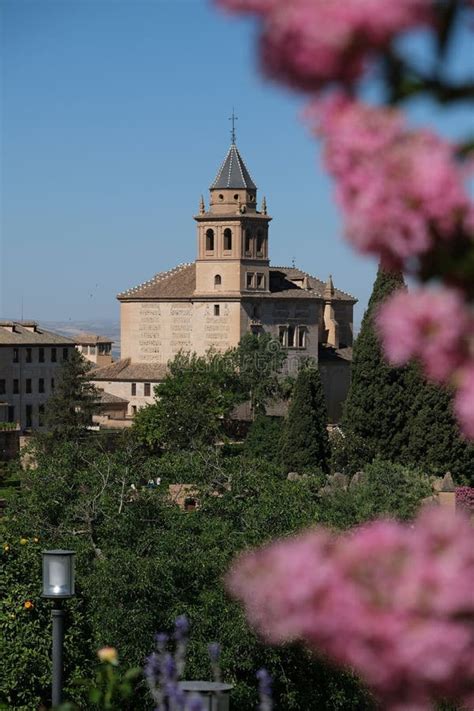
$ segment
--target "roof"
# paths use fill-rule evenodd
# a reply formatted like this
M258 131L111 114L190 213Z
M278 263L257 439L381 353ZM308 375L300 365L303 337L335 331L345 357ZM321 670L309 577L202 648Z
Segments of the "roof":
M167 365L156 363L131 363L131 358L126 358L112 364L91 370L90 375L91 379L95 381L134 381L157 382L163 380L167 373Z
M150 280L146 282L119 294L117 298L130 300L137 299L188 299L195 298L196 278L196 268L194 262L180 265L168 271L158 273ZM321 280L293 267L270 267L270 293L249 292L249 295L265 298L277 297L279 298L324 299L326 283ZM353 296L333 287L334 291L333 299L353 303L357 301Z
M76 342L55 332L44 330L37 322L31 321L22 321L0 320L0 345L14 346L29 345L27 346L55 345L74 346Z
M106 391L99 389L97 398L98 402L102 405L124 404L128 404L128 400L115 395Z
M215 179L210 188L211 189L247 189L256 190L257 188L252 179L235 144L232 143Z
M352 347L347 347L335 348L327 344L320 343L318 350L318 360L323 363L323 362L334 361L345 361L350 362L352 361L353 351Z
M112 338L91 333L82 332L74 335L74 340L76 344L80 344L95 345L101 343L108 344L114 342Z

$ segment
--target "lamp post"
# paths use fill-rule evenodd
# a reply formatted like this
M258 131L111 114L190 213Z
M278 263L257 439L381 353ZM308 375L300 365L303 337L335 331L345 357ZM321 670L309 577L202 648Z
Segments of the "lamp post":
M63 670L63 657L64 623L65 612L62 607L62 600L70 598L75 595L74 582L74 560L75 552L68 550L51 550L42 552L43 564L42 582L43 584L42 597L53 600L52 619L52 707L60 706L62 700Z

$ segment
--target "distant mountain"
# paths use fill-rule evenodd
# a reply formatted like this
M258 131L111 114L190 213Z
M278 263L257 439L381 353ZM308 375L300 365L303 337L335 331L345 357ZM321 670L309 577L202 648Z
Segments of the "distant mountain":
M41 324L46 328L59 333L67 337L74 338L78 333L85 332L105 336L113 340L112 352L114 359L120 359L120 322L113 320L100 319L95 321L42 321Z

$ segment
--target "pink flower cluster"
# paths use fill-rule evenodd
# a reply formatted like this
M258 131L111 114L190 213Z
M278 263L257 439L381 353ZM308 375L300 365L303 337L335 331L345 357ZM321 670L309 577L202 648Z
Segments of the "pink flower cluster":
M395 293L380 306L376 318L376 323L380 333L386 357L395 366L405 365L410 359L417 359L422 366L427 377L439 383L451 384L456 389L455 410L465 435L474 438L474 367L470 350L474 335L474 319L460 293L452 289L444 288L433 291L425 288L411 291L401 290Z
M457 487L455 492L456 500L456 505L466 510L470 514L474 514L474 488L465 486L463 487Z
M290 0L216 0L222 7L235 11L256 13L263 19L263 30L260 45L263 67L268 75L291 85L308 90L319 90L325 83L335 81L352 82L360 76L368 59L376 52L385 47L394 35L431 20L430 5L426 0L398 0L394 2L382 2L378 0Z
M474 234L474 208L468 197L464 182L464 176L455 161L453 146L428 130L408 131L401 113L393 109L373 107L350 99L340 93L315 103L309 115L316 122L315 131L325 139L325 161L329 171L336 179L338 198L346 218L346 230L350 240L360 252L376 254L388 268L401 268L410 260L427 252L436 242L453 240L461 233Z
M474 553L473 528L463 516L438 508L423 512L413 525L380 520L339 536L320 527L244 554L237 560L229 574L227 584L232 595L243 602L249 621L267 641L275 644L301 640L314 650L326 654L337 663L354 668L374 691L387 711L427 711L435 699L444 698L467 704L470 709L474 703Z

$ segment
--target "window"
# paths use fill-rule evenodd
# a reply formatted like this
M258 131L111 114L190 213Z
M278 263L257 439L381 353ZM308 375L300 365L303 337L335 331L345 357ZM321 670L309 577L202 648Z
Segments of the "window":
M137 407L136 405L132 405L131 409L132 411L132 415L135 415L137 411Z
M14 363L18 363L19 361L19 350L18 348L14 348L13 351L13 361Z
M298 348L306 348L306 336L307 332L306 328L302 327L298 327Z
M18 379L14 379L13 382L13 393L15 394L19 394L19 381Z
M263 256L263 252L264 238L262 230L258 230L257 235L257 256Z
M55 388L55 379L53 378L51 378L50 387L51 385L51 390L54 390Z
M39 348L39 361L40 363L44 363L45 359L45 351L43 347Z
M252 289L254 285L254 273L250 272L247 272L246 275L246 288L248 289Z
M55 348L51 348L51 362L57 362L57 349Z
M95 345L91 345L90 347L89 345L89 354L92 355L96 355L96 347Z
M245 234L245 254L250 256L251 252L251 231L248 229L246 229Z
M62 354L63 360L68 360L69 353L68 348L63 348L62 350Z
M32 350L31 348L27 348L26 351L26 361L27 363L31 363L32 361Z
M131 394L132 396L136 396L137 391L136 384L137 383L131 383Z
M258 320L260 318L260 314L258 305L254 305L252 308L252 317L254 320Z
M225 251L230 251L232 248L232 232L230 228L226 228L224 231L224 247L223 247Z
M206 232L206 251L214 251L214 233L213 229L208 229Z
M45 389L44 378L39 378L38 383L38 392L40 393L44 393L45 391Z
M13 406L8 406L8 421L9 423L13 423L15 420L15 407Z
M151 384L149 383L145 383L144 386L144 396L150 396L151 394Z
M44 404L40 404L38 410L38 423L41 428L44 424L44 418L45 408Z
M222 283L222 279L221 275L217 274L214 278L214 285L216 286L220 286Z
M264 274L258 273L257 276L257 288L260 289L264 289L265 287L265 278Z
M214 305L214 316L219 316L220 314L220 306L218 305Z
M296 331L295 327L291 325L292 326L288 326L287 333L287 347L290 348L294 348L296 344L295 337Z
M32 425L32 405L26 405L26 427L31 429Z
M0 394L5 394L6 392L6 380L4 379L0 379Z
M287 328L284 326L280 326L279 329L279 341L282 346L286 346L286 340Z
M27 378L26 381L26 387L25 392L29 394L32 393L32 382L31 378Z
M238 200L239 198L239 194L234 194L234 200Z

